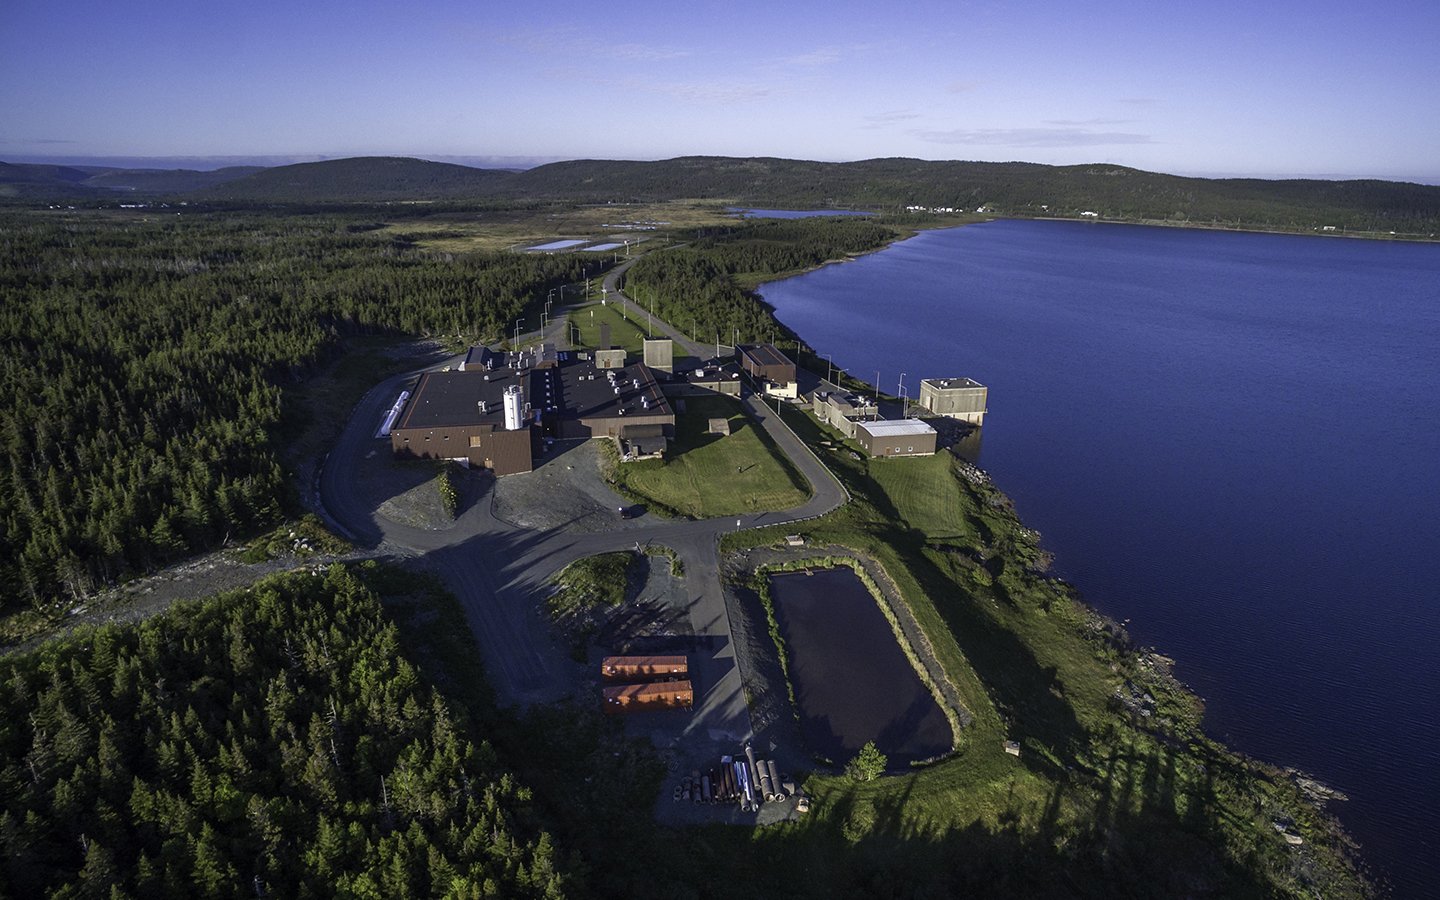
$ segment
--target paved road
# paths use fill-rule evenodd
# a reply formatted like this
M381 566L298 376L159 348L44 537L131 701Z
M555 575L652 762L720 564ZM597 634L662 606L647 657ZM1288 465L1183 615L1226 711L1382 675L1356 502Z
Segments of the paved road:
M492 685L504 702L525 705L559 699L572 689L574 664L554 643L540 609L550 575L581 557L632 547L637 540L673 546L684 564L684 585L690 593L689 617L695 634L706 638L691 655L698 700L690 727L717 739L747 740L752 732L735 657L719 570L718 539L726 531L805 519L824 514L847 500L844 489L792 432L756 397L748 402L749 410L808 480L814 493L808 502L793 510L696 521L658 520L597 533L519 528L494 516L489 493L444 531L421 530L393 522L378 514L377 505L359 485L361 459L375 451L388 452L388 444L373 437L376 427L411 373L386 380L365 394L323 467L319 486L325 513L358 543L387 553L420 558L443 578L462 605L482 651ZM694 352L698 350L663 322L656 325Z

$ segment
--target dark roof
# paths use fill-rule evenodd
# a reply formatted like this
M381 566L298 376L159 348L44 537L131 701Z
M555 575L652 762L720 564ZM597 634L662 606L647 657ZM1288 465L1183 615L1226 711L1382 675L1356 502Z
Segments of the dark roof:
M676 376L683 376L686 381L692 383L710 383L726 380L737 380L741 377L738 365L732 360L721 361L711 360L698 367L693 367L681 369L677 366Z
M487 424L503 425L503 391L508 385L521 384L525 402L544 415L565 418L606 418L622 415L674 415L650 368L638 363L620 369L598 370L592 361L579 359L572 351L553 351L556 367L537 369L529 366L538 356L526 354L527 367L519 370L498 365L494 369L460 372L433 372L422 374L395 429L454 427ZM516 362L512 355L506 362ZM485 412L479 411L483 400Z
M597 369L591 361L563 360L558 368L544 371L556 373L548 384L555 407L545 410L566 418L607 418L623 414L638 415L673 415L672 411L651 369L639 363L616 369ZM544 400L542 383L536 397Z
M453 427L488 423L503 424L503 391L507 386L519 383L528 388L527 372L518 377L512 369L497 369L492 372L431 372L422 374L395 429ZM481 414L479 404L485 402L486 413Z
M741 351L758 365L769 366L792 365L792 361L786 357L772 344L747 345L740 347Z

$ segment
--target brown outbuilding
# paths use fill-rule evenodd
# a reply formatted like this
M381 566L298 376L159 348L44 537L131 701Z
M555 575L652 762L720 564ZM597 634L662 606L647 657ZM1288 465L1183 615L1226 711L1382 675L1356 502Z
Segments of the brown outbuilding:
M673 709L689 709L693 707L693 691L690 681L676 681L639 684L609 685L602 687L602 705L605 711L612 714Z

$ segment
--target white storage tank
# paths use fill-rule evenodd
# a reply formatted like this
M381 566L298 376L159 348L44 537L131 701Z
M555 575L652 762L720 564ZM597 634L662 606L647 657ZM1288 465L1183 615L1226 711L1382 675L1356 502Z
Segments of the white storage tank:
M504 403L504 426L506 430L518 430L523 427L523 402L521 389L520 385L511 385L505 388L503 399Z

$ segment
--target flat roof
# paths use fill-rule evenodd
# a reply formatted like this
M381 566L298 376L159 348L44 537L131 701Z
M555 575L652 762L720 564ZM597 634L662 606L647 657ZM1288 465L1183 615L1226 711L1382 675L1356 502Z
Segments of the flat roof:
M477 371L428 372L422 375L395 429L451 427L487 424L503 425L503 392L507 386L518 384L528 391L528 382L512 369L499 369L488 373ZM484 401L486 412L481 414L479 404Z
M741 346L741 352L747 355L758 364L763 366L784 365L793 365L792 361L782 353L772 344L747 345Z
M911 435L934 434L935 429L918 418L891 421L858 422L855 427L863 429L873 437L887 437Z
M525 402L544 415L562 418L606 418L627 415L674 415L651 369L638 363L619 369L598 370L592 361L580 360L573 351L552 351L524 354L525 368L510 367L520 361L514 354L493 357L512 365L449 372L429 372L422 375L394 429L459 427L492 424L503 428L503 399L505 387L520 384ZM536 359L548 360L551 353L557 365L534 369Z
M711 360L697 367L683 368L676 366L676 375L683 375L686 380L692 382L710 382L724 380L739 380L740 372L738 365L732 360L721 362Z
M934 387L940 389L951 389L982 388L985 386L969 377L958 377L956 378L932 379L922 379L922 384L929 384Z
M613 369L598 369L592 361L573 360L573 354L563 353L561 363L556 369L540 370L537 374L537 393L531 401L537 409L566 418L607 418L625 415L674 415L651 369L640 363ZM541 379L547 371L555 374Z

